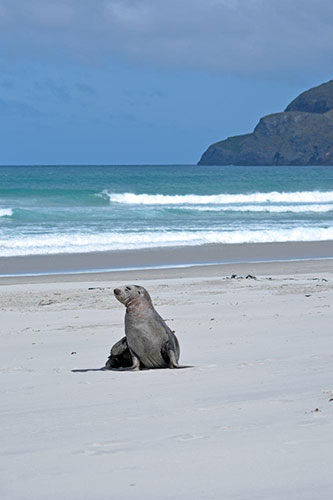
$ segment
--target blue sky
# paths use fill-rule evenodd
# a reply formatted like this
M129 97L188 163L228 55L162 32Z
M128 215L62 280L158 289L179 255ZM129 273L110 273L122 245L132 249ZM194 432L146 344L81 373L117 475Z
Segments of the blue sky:
M251 131L262 115L282 110L301 91L332 78L333 46L333 3L325 0L295 0L291 3L283 0L67 0L0 0L0 104L1 164L135 164L196 163L209 144L229 136Z

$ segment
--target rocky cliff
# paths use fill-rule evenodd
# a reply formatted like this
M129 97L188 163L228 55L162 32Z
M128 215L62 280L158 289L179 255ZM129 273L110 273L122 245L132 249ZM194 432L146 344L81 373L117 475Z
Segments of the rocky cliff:
M210 146L202 156L198 164L202 165L333 165L333 80L304 92L289 104L284 112L272 114L261 118L253 133L231 137Z

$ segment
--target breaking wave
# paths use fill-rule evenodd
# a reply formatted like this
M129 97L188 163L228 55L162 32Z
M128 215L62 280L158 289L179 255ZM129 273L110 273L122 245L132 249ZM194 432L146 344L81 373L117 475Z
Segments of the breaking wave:
M210 204L219 205L242 203L328 203L333 202L333 191L322 192L318 191L280 192L275 191L267 193L263 193L259 192L250 194L231 194L199 195L192 194L182 195L144 194L124 193L111 193L105 189L101 194L109 198L111 203L149 205L206 205Z
M204 212L229 212L227 211L236 212L257 212L280 213L288 212L299 213L305 213L309 212L324 213L328 212L333 211L333 204L311 204L309 205L271 205L267 206L263 205L253 205L231 206L222 206L218 207L206 206L189 206L180 207L184 210L190 210Z
M9 217L13 215L13 210L11 209L0 209L0 217Z
M0 238L0 256L15 256L68 253L121 250L179 246L192 246L210 244L259 243L297 241L314 241L333 240L333 227L327 228L314 228L298 227L290 229L266 229L219 231L149 231L141 233L135 232L122 233L92 234L75 233L47 235L49 234L23 236L15 238Z

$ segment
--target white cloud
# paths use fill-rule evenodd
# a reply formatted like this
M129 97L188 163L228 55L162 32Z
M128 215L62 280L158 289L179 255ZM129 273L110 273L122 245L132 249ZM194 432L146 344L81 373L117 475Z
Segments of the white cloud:
M0 40L13 51L25 57L53 56L57 52L94 60L114 55L153 65L170 65L195 69L205 69L228 73L247 73L270 72L274 74L284 71L295 72L306 70L315 71L323 66L329 67L333 56L333 2L329 0L212 0L60 0L1 0L0 5L0 20L6 14L6 23L1 23Z

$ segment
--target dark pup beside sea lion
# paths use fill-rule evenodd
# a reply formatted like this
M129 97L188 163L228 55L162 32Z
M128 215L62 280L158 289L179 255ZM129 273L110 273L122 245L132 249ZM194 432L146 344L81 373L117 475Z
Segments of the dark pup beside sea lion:
M180 353L178 340L174 334L154 308L149 294L145 288L135 285L129 285L114 289L114 295L126 307L125 324L125 337L118 341L111 349L110 355L106 363L105 368L119 370L137 370L147 368L179 368L178 362Z

